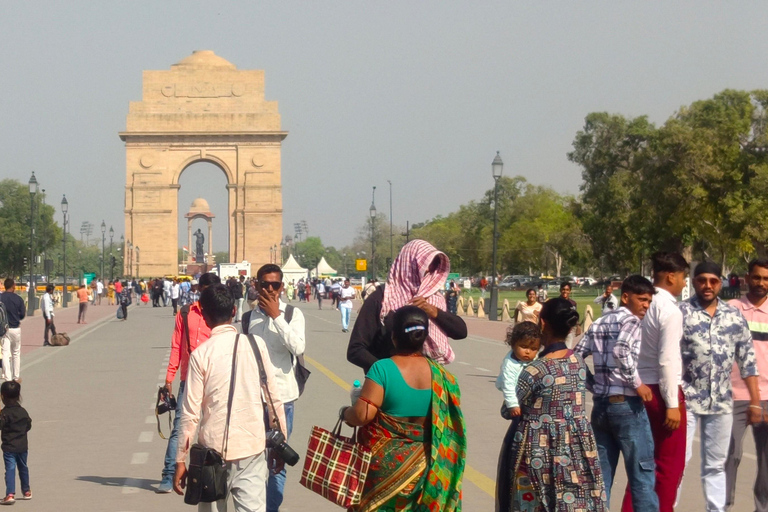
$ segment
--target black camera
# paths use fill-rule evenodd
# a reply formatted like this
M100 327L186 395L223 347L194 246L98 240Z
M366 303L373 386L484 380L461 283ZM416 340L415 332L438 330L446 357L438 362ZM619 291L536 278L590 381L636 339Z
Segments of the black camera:
M163 414L171 411L175 411L177 406L177 402L175 398L168 389L164 387L160 387L158 393L158 397L156 406L156 410L157 414Z
M287 464L294 467L298 462L300 457L285 441L284 435L278 430L271 430L266 433L266 444L267 448L273 449L280 458Z

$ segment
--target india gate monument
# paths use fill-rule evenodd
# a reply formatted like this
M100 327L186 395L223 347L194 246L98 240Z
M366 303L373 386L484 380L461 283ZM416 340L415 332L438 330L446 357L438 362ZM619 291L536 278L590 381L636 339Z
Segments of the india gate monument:
M180 176L189 165L202 161L215 164L226 176L228 197L229 253L231 262L248 261L257 267L270 261L270 247L280 243L282 228L281 145L288 132L282 131L277 101L265 101L264 70L238 70L235 65L209 51L197 51L165 70L144 71L142 101L130 102L125 131L118 133L126 147L125 231L127 241L140 250L142 277L178 274L178 196Z

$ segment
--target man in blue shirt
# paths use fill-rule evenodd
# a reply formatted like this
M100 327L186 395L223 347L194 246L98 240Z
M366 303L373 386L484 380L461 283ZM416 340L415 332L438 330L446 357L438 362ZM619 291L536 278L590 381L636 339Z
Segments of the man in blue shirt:
M0 300L5 305L9 327L2 339L2 348L3 358L2 377L4 381L18 380L20 372L20 360L21 334L20 323L26 316L25 304L22 298L15 293L15 283L13 279L9 278L4 281L5 292L0 295Z

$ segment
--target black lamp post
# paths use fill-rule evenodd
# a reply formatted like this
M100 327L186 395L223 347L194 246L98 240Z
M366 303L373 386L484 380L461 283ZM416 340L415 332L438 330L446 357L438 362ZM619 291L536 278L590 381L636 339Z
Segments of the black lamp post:
M136 276L139 277L140 275L139 269L140 257L140 250L139 246L135 246L134 248L136 253Z
M109 230L110 242L110 281L114 280L114 265L112 261L113 255L113 241L114 231L112 226L111 225Z
M102 249L101 266L101 270L100 279L104 279L104 270L105 248L105 243L106 225L103 219L101 226L102 238Z
M372 279L376 277L375 264L375 222L377 211L375 205L375 191L377 187L373 186L372 197L372 203L369 209L369 211L371 222L371 273Z
M125 240L124 235L121 235L120 241L120 245L117 250L118 252L121 256L121 268L122 266L121 274L124 278L126 276L125 259Z
M63 248L63 295L62 306L67 308L68 302L68 289L66 257L66 239L68 220L68 202L64 194L61 204L61 208L63 215L63 238L62 242Z
M498 183L502 174L503 166L502 160L498 151L497 154L493 160L492 165L492 173L494 180L494 224L493 233L492 256L492 272L490 302L490 310L489 319L495 322L498 318L497 310L498 306L498 290L496 281L497 271L497 240L498 236L497 231L498 227L497 222L498 198Z
M132 263L133 247L131 241L127 239L126 248L126 254L123 256L128 258L127 272L131 277L135 277L133 273L133 261Z
M36 285L34 275L34 210L35 196L38 190L38 184L34 172L33 172L29 182L30 203L31 207L30 226L30 246L29 269L29 278L28 301L27 316L33 316L35 307L35 291Z

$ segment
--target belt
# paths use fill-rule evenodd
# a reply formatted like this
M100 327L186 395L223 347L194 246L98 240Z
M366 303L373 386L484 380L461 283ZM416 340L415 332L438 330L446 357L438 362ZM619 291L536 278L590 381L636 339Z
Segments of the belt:
M608 401L613 404L618 403L622 403L626 400L624 395L613 395L608 397Z

